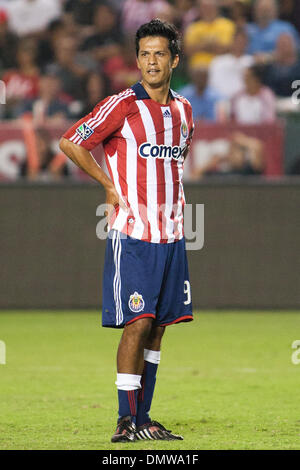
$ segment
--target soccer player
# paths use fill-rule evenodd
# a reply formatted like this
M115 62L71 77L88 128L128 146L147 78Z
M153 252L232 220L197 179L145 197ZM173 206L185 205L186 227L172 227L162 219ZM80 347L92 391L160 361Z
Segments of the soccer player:
M102 323L104 327L124 328L117 353L117 385L119 405L119 416L115 433L112 437L112 442L126 442L141 439L175 440L183 438L167 430L163 425L151 419L149 413L155 386L157 369L160 361L161 342L166 325L193 320L190 287L183 229L183 209L185 201L182 183L183 164L190 144L194 126L191 107L188 101L171 90L170 83L172 72L179 62L179 36L173 25L155 19L139 28L136 34L137 63L142 75L141 81L117 95L107 97L65 133L60 142L60 147L75 163L104 187L106 191L107 212L110 230L106 246L103 287L103 302ZM94 159L90 151L101 143L103 144L109 176L107 176Z

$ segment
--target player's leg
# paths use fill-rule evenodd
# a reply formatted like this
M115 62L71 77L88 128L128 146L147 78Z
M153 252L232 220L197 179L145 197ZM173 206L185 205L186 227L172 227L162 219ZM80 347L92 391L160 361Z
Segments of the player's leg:
M118 352L118 370L117 383L119 399L119 419L117 430L119 435L120 419L125 421L124 426L129 429L129 436L128 440L132 440L132 429L134 429L134 419L136 412L136 397L144 365L144 349L152 348L151 344L146 343L153 322L156 316L156 307L160 292L167 255L167 248L159 245L129 237L123 238L119 232L112 231L107 243L104 274L103 279L103 304L102 325L108 327L121 327L125 325ZM123 440L121 436L116 436L116 442ZM123 430L126 435L128 430Z
M161 343L165 328L153 324L143 353L143 369L141 381L141 388L138 393L138 409L136 423L138 427L151 421L149 414L153 397L156 381L156 377L158 366L160 362L160 355Z
M165 327L153 325L144 353L144 368L141 381L142 388L139 390L138 397L138 405L136 438L142 440L183 440L182 436L176 435L174 434L156 421L151 420L149 413L155 389L157 369L160 362L160 353L162 337L165 331Z
M125 326L123 332L119 345L117 356L117 367L118 373L127 373L131 374L135 373L141 375L143 370L143 352L149 341L149 339L152 329L153 320L150 318L142 318Z
M135 437L135 426L137 410L137 399L143 368L144 351L152 326L153 320L150 318L142 318L124 327L123 333L119 345L117 357L117 379L116 383L118 391L119 413L118 423L115 433L112 438L112 442L133 441Z
M157 307L156 323L161 328L169 324L178 323L184 321L190 321L193 319L192 314L188 269L186 257L184 240L180 240L179 242L168 245L169 252L168 261ZM147 404L138 411L138 417L137 421L138 425L136 436L140 439L157 439L168 440L183 439L182 437L174 434L170 431L166 430L159 422L152 421L141 424L143 420L148 419L150 406ZM145 377L142 377L142 388L146 382L145 392L148 385L147 378L147 369L152 375L152 386L154 391L154 379L160 358L160 354L158 346L160 342L158 337L157 341L148 346L154 349L146 352L144 356L148 358L146 362ZM154 363L156 360L156 365L148 365L150 357Z

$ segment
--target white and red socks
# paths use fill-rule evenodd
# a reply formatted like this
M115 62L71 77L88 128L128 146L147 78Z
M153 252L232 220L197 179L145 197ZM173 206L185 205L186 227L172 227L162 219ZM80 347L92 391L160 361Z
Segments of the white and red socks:
M136 425L140 426L151 421L149 414L155 387L157 370L160 362L160 351L154 351L146 349L144 351L144 368L143 373L141 379L141 387L137 395L138 403L136 419Z
M117 373L117 380L115 383L117 386L118 391L119 411L119 418L126 416L131 416L133 422L136 423L137 407L137 398L138 392L141 387L141 375L137 375L122 373Z

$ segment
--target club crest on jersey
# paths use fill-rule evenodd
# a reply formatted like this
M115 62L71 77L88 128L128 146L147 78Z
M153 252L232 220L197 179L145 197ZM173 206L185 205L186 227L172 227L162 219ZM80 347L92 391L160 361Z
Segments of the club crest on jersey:
M139 313L140 312L144 309L145 303L141 294L138 294L138 292L134 292L134 294L130 295L129 303L128 304L131 311L135 313Z
M84 140L86 140L93 134L94 130L85 123L82 123L78 128L77 126L76 133Z
M163 159L164 158L172 158L178 160L183 158L184 149L179 146L156 145L147 142L140 145L138 149L138 152L141 157L146 158L150 157Z
M181 125L181 133L183 137L183 138L187 138L188 134L188 129L187 125L185 121L183 121Z

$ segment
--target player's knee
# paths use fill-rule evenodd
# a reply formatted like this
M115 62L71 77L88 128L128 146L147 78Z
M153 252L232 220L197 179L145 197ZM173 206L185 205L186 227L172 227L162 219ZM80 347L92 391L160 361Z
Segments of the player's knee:
M153 339L161 339L165 331L165 327L163 326L158 326L154 324L152 326L150 337Z
M147 349L154 350L159 350L164 332L165 332L165 327L153 326L149 335L148 340L146 344Z
M127 332L128 333L132 335L140 337L141 339L148 338L150 334L151 333L153 320L150 318L144 318L137 320L129 325L126 326Z

